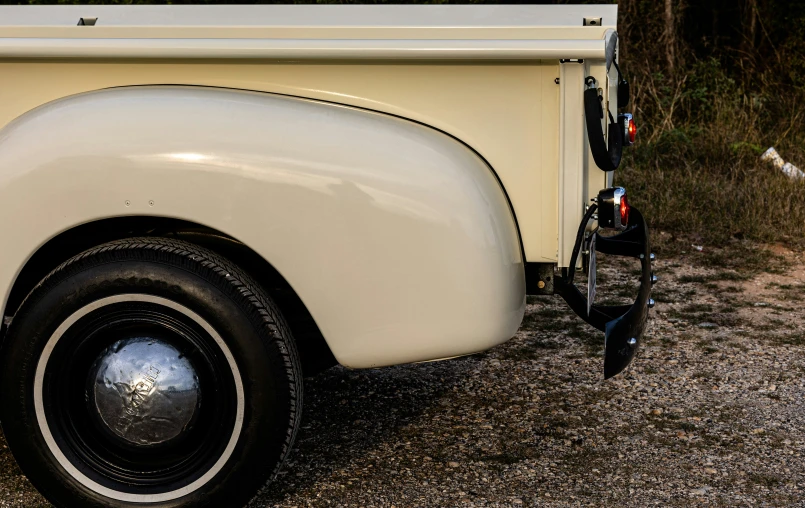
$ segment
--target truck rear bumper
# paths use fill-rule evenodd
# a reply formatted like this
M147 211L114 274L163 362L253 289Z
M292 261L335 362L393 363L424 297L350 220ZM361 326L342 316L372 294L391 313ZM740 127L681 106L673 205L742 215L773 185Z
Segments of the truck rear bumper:
M650 253L650 247L648 227L641 213L632 206L630 213L630 226L624 231L614 236L605 237L596 232L595 250L605 254L638 258L641 263L641 283L636 299L632 305L607 306L593 305L588 309L588 300L573 283L573 269L569 270L568 275L555 278L555 292L563 298L578 316L594 327L605 332L605 347L604 378L609 378L623 371L631 362L639 347L647 323L648 311L653 305L650 295L654 277L652 271L653 254ZM571 266L575 266L575 261L584 239L585 230L590 214L588 214L580 225Z

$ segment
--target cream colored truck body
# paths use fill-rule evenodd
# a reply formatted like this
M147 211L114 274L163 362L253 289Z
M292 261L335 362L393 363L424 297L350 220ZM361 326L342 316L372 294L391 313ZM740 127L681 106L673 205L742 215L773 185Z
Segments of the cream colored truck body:
M612 179L593 164L583 127L583 77L595 76L613 115L617 110L614 71L610 66L615 44L616 5L560 6L94 6L0 7L0 245L0 293L7 317L14 314L5 304L19 273L40 247L60 233L96 220L127 216L158 216L191 221L222 232L247 245L274 266L300 296L340 364L358 368L450 357L486 349L511 337L521 322L525 303L524 262L567 264L586 203ZM602 18L602 26L583 26L583 18ZM97 24L77 26L81 18Z

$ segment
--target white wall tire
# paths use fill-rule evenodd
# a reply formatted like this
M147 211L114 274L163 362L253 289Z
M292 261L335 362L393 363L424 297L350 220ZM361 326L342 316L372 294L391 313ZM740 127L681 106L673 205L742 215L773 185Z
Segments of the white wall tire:
M240 506L276 473L292 445L301 413L301 371L292 338L276 307L247 275L216 254L184 242L153 237L113 242L75 257L50 274L30 295L15 318L3 348L1 377L8 388L0 401L0 416L11 450L34 485L56 506L167 507ZM127 382L114 378L125 370Z

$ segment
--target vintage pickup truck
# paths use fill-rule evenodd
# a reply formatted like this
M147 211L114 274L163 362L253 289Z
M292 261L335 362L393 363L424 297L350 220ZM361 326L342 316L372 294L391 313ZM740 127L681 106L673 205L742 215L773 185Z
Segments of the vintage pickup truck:
M0 418L9 446L25 474L54 505L65 507L239 507L276 474L294 442L301 415L303 377L337 363L355 369L448 358L482 351L513 337L524 315L527 295L560 294L580 317L603 332L604 377L615 375L632 361L645 327L653 278L646 222L611 179L625 147L634 141L635 124L623 109L630 95L618 66L617 6L102 6L0 6L0 308L3 312ZM594 306L595 251L641 260L640 288L632 305ZM574 285L574 274L589 266L588 286L584 293Z

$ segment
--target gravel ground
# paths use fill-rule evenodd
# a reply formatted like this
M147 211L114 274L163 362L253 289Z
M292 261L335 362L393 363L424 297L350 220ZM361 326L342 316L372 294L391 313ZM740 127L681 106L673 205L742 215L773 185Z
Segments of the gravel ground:
M515 339L491 351L455 360L366 371L334 368L306 382L305 418L295 448L280 477L251 503L251 507L361 506L365 507L528 506L805 506L805 307L805 267L801 254L775 249L788 263L784 273L760 273L750 278L727 267L731 251L723 251L724 263L703 262L704 254L694 249L657 260L655 268L661 280L655 288L650 328L638 358L627 372L607 381L602 381L602 337L569 312L558 297L530 298L526 318ZM47 506L16 466L4 442L0 440L0 506ZM625 297L636 276L635 267L601 259L598 294Z

